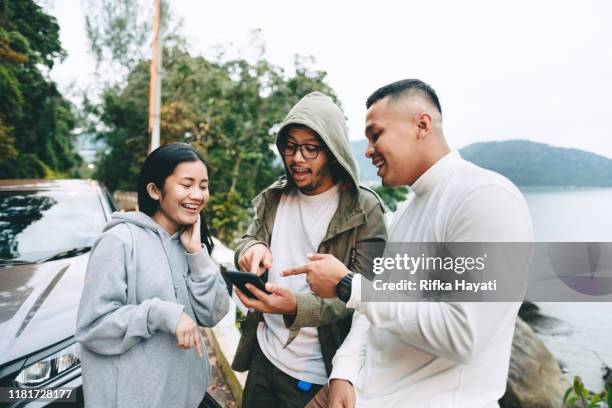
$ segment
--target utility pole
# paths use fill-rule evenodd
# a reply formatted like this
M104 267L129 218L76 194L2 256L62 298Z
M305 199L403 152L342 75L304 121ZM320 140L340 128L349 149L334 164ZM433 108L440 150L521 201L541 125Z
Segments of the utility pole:
M148 131L149 135L148 154L160 146L160 117L161 95L161 78L162 54L160 45L161 41L160 34L160 0L154 0L154 13L153 28L152 51L152 55L150 71L150 91L149 110Z

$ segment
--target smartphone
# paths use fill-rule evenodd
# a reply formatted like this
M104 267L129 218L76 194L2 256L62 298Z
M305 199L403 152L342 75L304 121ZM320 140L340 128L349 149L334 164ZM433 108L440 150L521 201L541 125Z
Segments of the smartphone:
M241 292L250 298L257 299L245 286L248 282L249 283L267 294L272 294L265 289L265 284L261 278L254 273L238 271L228 270L223 272L233 285L239 288Z

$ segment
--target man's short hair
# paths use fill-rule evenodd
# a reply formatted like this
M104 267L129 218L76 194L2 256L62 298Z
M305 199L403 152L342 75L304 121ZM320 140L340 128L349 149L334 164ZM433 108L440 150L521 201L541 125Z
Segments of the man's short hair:
M418 79L404 79L391 83L380 88L369 96L366 102L366 108L370 108L372 105L388 96L392 99L398 98L413 92L416 92L428 101L442 114L442 109L437 95L434 89L426 83Z

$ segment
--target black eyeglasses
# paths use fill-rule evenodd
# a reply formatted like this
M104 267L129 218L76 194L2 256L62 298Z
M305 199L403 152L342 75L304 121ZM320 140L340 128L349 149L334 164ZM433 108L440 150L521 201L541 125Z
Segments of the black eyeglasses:
M288 142L283 146L282 153L283 156L294 156L299 148L302 155L305 159L317 159L318 155L324 148L323 146L311 144L297 144L292 142Z

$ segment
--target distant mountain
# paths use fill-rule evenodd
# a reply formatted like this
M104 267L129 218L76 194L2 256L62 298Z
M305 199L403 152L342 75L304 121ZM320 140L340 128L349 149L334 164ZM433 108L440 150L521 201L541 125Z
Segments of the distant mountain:
M576 149L554 147L550 145L523 140L511 140L509 141L476 143L460 149L462 157L482 167L498 172L520 186L583 186L612 187L612 160L596 154ZM366 140L351 141L351 148L360 170L360 177L363 184L380 183L380 179L376 174L376 169L364 155L367 144Z
M576 149L555 147L550 145L523 140L509 140L511 141L477 143L467 146L460 150L462 157L482 167L501 173L519 186L612 186L612 160L596 154Z

